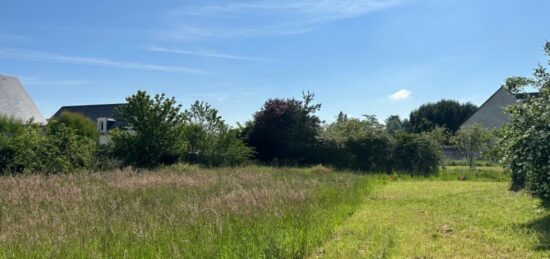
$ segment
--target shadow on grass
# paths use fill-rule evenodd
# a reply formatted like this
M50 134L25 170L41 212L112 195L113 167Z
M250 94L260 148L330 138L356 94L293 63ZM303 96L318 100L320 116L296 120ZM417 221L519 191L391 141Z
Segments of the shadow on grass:
M548 251L550 250L550 214L545 216L524 225L524 227L532 231L536 232L539 238L539 243L536 248L537 250ZM542 204L545 210L550 210L550 200L543 201Z

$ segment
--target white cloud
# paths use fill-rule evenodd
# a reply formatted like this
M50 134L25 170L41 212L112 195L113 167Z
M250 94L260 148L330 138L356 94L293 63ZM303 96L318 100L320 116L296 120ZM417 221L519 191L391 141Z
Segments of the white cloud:
M227 59L237 60L258 61L269 61L269 59L257 57L253 57L241 56L229 54L219 53L204 51L195 51L179 49L151 46L144 49L151 51L171 53L177 54L198 56L214 58Z
M410 98L411 94L411 91L404 89L402 89L397 91L388 97L393 101L402 101Z
M0 48L0 58L22 60L50 62L75 64L92 65L126 69L151 70L158 71L173 72L197 74L206 74L210 72L194 68L175 66L168 66L140 63L136 62L118 61L94 57L90 57L68 56L54 53L31 50L24 49Z

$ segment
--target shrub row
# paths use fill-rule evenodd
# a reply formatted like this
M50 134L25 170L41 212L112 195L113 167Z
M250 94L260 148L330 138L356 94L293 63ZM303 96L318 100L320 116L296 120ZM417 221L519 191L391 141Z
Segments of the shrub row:
M16 173L39 172L49 173L60 172L71 172L75 170L90 168L93 163L96 145L91 138L79 135L73 128L68 127L62 123L51 122L48 126L44 127L34 124L24 124L18 121L4 117L0 119L1 128L0 133L0 172L11 172Z
M412 175L429 175L437 172L441 159L441 151L437 142L430 138L426 134L400 133L394 136L381 132L377 132L380 134L371 134L361 138L347 140L343 145L332 141L324 141L318 144L317 158L317 162L335 167L341 169L346 169L357 170L365 172L387 172L396 171L408 173Z

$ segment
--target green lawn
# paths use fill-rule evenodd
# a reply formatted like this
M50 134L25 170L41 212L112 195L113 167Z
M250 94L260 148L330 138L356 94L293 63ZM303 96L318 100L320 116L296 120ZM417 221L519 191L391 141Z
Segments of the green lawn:
M507 190L508 184L499 182L443 181L423 181L401 181L393 182L379 188L370 195L361 209L357 212L337 230L332 239L316 252L312 257L341 258L550 258L550 213L543 208L539 201L521 193L512 193Z

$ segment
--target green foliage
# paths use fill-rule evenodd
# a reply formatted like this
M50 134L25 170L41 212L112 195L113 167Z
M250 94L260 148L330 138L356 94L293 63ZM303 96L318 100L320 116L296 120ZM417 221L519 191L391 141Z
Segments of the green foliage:
M437 127L441 127L446 128L449 132L454 134L465 121L477 110L476 106L470 103L466 103L462 104L453 100L442 100L436 103L429 103L421 105L420 107L412 112L409 117L410 129L414 132L418 133L430 131Z
M176 162L183 153L185 146L181 136L185 117L180 111L182 105L177 105L175 98L166 98L164 94L152 97L144 91L139 91L134 95L127 97L127 104L120 107L117 111L117 119L125 122L126 126L125 130L117 131L113 132L114 154L125 163L140 167L154 167L163 164L168 164Z
M10 164L13 160L16 152L11 144L11 141L14 135L16 135L24 126L22 122L12 117L8 117L0 114L0 173L6 170Z
M534 194L542 197L546 199L550 198L550 74L543 65L539 65L534 71L533 78L517 77L508 78L504 86L513 93L522 97L521 101L510 107L507 110L511 117L511 122L504 128L503 135L499 142L504 151L504 157L503 162L512 170L512 187L516 189L525 188ZM538 90L538 94L519 94L527 88L534 88ZM547 42L545 48L546 53L550 58L550 42Z
M247 161L252 153L251 149L238 137L239 133L237 130L232 130L222 119L218 114L218 111L207 104L203 102L196 101L190 108L184 112L186 124L184 128L183 135L187 144L187 152L184 156L184 160L188 162L201 164L209 166L233 166L241 164Z
M441 162L441 150L440 145L434 138L427 134L400 133L395 136L395 146L393 156L393 161L394 165L397 170L407 172L413 175L428 175L436 173Z
M67 112L61 112L60 116L49 122L49 124L61 123L70 128L74 129L76 133L82 136L90 138L97 141L99 137L99 132L98 132L96 124L88 118L82 115L77 113Z
M320 128L320 120L315 114L320 108L320 104L313 104L314 95L308 92L303 94L303 101L292 99L271 99L266 102L260 111L255 113L253 122L249 123L244 134L247 142L255 151L255 158L261 161L268 162L278 161L296 163L307 163L310 159L313 149L317 142L317 138Z
M322 150L324 154L321 159L321 162L340 168L343 168L366 171L391 171L391 156L393 145L391 137L384 129L383 125L379 124L374 116L365 116L363 120L353 118L349 118L344 114L340 112L335 123L330 124L323 129L320 136L324 147Z
M398 115L390 115L385 121L385 127L388 132L388 133L393 134L406 130L404 125L403 122Z
M457 149L462 152L466 159L471 170L475 170L477 158L479 158L483 151L487 150L492 140L492 135L490 131L484 128L479 124L474 124L467 127L461 128L453 137L453 141Z
M34 124L17 125L17 130L6 134L7 130L1 134L0 141L0 172L16 172L32 173L37 172L52 173L65 172L63 173L73 172L77 170L90 168L93 160L96 146L93 139L79 135L74 129L68 127L61 123L54 123L45 127Z

